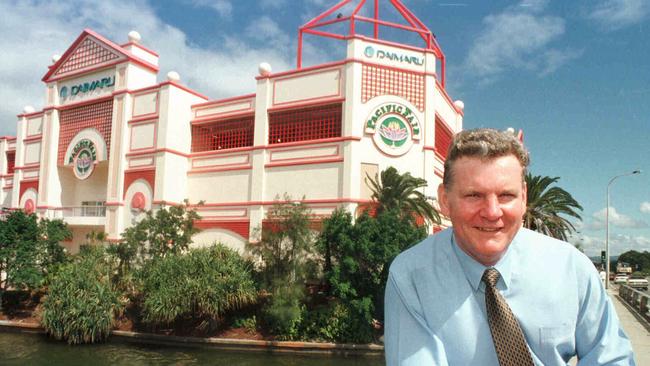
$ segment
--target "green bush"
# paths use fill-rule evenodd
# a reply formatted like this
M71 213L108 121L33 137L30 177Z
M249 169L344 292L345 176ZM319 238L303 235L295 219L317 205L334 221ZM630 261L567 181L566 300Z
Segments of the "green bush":
M105 340L113 327L116 313L121 310L117 292L113 288L110 281L112 266L103 247L82 247L82 253L72 262L64 265L51 277L48 291L43 303L42 325L48 333L57 339L66 341L70 344L93 343Z
M142 272L143 290L142 316L145 322L155 324L168 324L183 318L201 319L206 318L216 322L227 312L254 303L257 299L257 291L251 275L251 265L236 252L219 243L211 247L191 250L186 254L168 254L164 257L159 257L146 264Z
M44 285L47 274L49 273L66 260L64 251L59 242L70 236L70 232L64 221L43 219L39 221L36 215L17 210L10 213L4 220L0 220L0 271L5 273L4 280L0 280L0 297L5 290L10 289L19 291L38 290Z
M304 296L304 286L300 284L285 283L283 287L279 283L273 286L273 292L269 302L262 310L264 320L273 334L280 340L295 340L299 338L301 325L305 311L305 305L303 304Z
M346 338L346 334L349 328L350 317L348 309L343 305L337 302L334 302L330 304L318 306L304 313L302 325L300 332L303 339L315 341L335 342L341 339Z
M350 213L343 211L335 211L330 218L324 220L323 229L317 247L325 259L325 276L330 286L330 294L338 299L348 312L349 317L345 329L341 331L338 341L347 342L369 342L373 340L374 319L383 320L383 299L390 263L399 253L426 237L426 228L416 226L411 217L393 210L380 212L376 218L364 214L353 223Z

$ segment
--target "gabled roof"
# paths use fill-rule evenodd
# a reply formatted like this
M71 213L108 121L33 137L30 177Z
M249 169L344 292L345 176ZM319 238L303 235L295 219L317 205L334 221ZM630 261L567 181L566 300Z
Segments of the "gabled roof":
M48 82L90 71L96 69L129 61L133 62L157 72L158 67L136 56L127 50L89 29L85 29L66 51L59 60L49 67L48 71L42 79L43 82Z

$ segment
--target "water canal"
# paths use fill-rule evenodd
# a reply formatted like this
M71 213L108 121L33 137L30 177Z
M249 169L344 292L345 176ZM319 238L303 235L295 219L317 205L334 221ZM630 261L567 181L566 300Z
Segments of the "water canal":
M89 365L93 366L124 365L213 365L236 366L324 366L328 365L343 366L375 366L384 365L384 359L379 357L367 358L357 357L274 355L263 353L236 353L204 348L191 348L135 344L117 341L96 345L70 346L63 342L54 341L41 334L28 334L0 332L0 365L29 365L34 366L49 365Z

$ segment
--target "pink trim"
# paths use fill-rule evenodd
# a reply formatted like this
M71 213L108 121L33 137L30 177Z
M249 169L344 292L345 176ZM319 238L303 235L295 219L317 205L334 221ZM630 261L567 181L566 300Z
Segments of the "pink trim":
M126 205L122 202L116 201L114 202L105 202L105 204L104 205L108 207L118 206L122 206Z
M207 173L218 172L229 171L248 170L252 169L252 165L242 166L237 166L233 164L233 167L209 168L204 169L200 168L194 168L186 173L189 175L202 174Z
M171 201L161 200L155 200L151 203L154 204L162 205L175 206L181 206L185 204L183 203L175 202Z
M12 136L0 136L0 140L6 140L10 141L12 140L16 140L16 137Z
M274 154L285 152L291 152L303 150L304 149L287 149L272 151L270 152L269 161L270 163L277 162L294 162L314 160L321 158L332 158L334 157L339 158L343 158L340 154L340 145L336 144L337 145L321 146L319 147L334 147L336 150L334 154L321 155L317 155L305 157L292 158L278 159L274 159Z
M135 114L136 102L137 97L142 95L155 94L153 93L142 92L136 93L132 93L133 101L131 111L132 120L137 119L150 118L159 116L160 98L160 93L158 89L155 93L156 95L156 99L155 103L156 103L154 112L137 115Z
M247 94L245 95L232 97L221 99L204 102L196 104L194 104L191 106L193 109L214 105L218 105L221 103L236 101L238 101L250 98L255 98L256 94L254 93L250 93L252 94Z
M226 113L218 113L212 114L205 116L196 118L190 121L191 126L197 125L201 125L208 124L221 120L240 118L252 116L255 114L253 108L244 109L235 111L231 111Z
M138 94L145 93L148 91L155 90L159 90L160 86L160 84L155 84L153 85L136 89L128 90L130 89L123 89L130 94Z
M231 202L215 203L191 204L187 207L226 207L249 206L271 206L278 203L285 203L288 201L246 201L244 202ZM344 198L337 198L333 199L315 199L293 200L290 202L298 202L313 205L328 204L351 203L356 203L360 204L373 202L372 200L366 199ZM161 201L153 201L156 202L163 202Z
M190 153L189 156L191 158L207 156L219 155L238 152L243 152L257 150L252 146L248 146L250 147L245 147L226 149L209 151L201 152Z
M437 88L441 93L444 98L452 109L462 116L463 114L464 116L464 111L457 108L454 104L450 97L447 93L443 86L436 80L436 84Z
M435 175L441 178L443 178L444 174L444 172L439 170L440 169L434 168L434 171Z
M315 160L304 160L288 162L269 163L265 164L265 168L269 168L289 166L305 165L314 164L320 164L333 163L342 162L345 160L341 157L339 158L334 158Z
M442 162L446 161L445 160L445 159L437 149L434 149L435 156Z
M333 142L354 141L361 141L362 137L350 136L345 137L339 137L314 140L299 141L295 142L281 143L270 145L256 146L255 149L268 149L270 150L275 149L292 146L296 146L313 145Z
M435 118L436 117L443 123L443 127L449 132L453 140L453 135L455 134L454 130L439 113L436 110L435 114Z
M44 110L40 110L42 111L38 111L30 113L26 113L18 114L17 117L20 118L29 118L38 116L42 116L44 114Z
M269 78L277 78L281 77L295 74L300 73L327 68L335 68L335 66L340 66L346 63L345 59L340 61L336 61L308 67L299 69L290 70L273 74L271 74L264 76L257 76L256 78L257 80Z
M157 149L152 149L135 152L132 152L125 154L125 157L129 157L147 155L161 153L168 153L178 155L189 159L190 155L182 152L171 149L165 148L159 148Z
M149 115L144 116L140 117L139 117L131 119L126 123L131 124L137 124L156 123L158 120L159 115L147 116Z
M158 124L154 121L138 121L131 124L130 133L130 137L129 146L130 152L134 152L139 151L155 149L157 145L157 140ZM153 138L152 145L147 147L139 148L133 148L134 136L134 126L141 126L143 125L153 125ZM130 121L130 123L134 121Z
M209 99L208 97L185 86L177 82L173 81L166 81L159 84L162 87L167 85L171 85L176 87L200 98L207 100Z
M16 166L15 165L14 170L35 170L36 168L40 168L40 163L35 163L31 164L27 164L22 166Z
M279 112L298 108L307 107L315 107L332 104L342 103L346 100L344 97L340 97L328 99L321 99L319 96L314 98L305 99L295 102L289 102L278 104L276 106L268 108L267 111L268 113ZM313 101L316 100L316 102Z
M30 143L43 140L42 139L42 134L37 134L39 135L30 135L29 137L25 137L22 142L26 144Z
M13 189L13 183L12 185L8 185L3 187L3 190L6 190Z
M321 100L331 99L335 98L344 99L342 95L341 79L342 69L343 68L337 67L329 69L316 70L299 74L290 75L286 77L280 78L274 78L273 83L273 92L272 103L274 106L285 105L289 105L300 104L304 103L308 101ZM282 102L276 102L276 86L278 82L291 79L299 78L312 75L323 74L330 71L337 71L339 76L337 79L338 86L337 87L337 93L328 95L323 95L316 97L301 99L296 101Z
M158 67L134 55L130 52L125 50L118 45L89 29L84 29L84 30L56 63L50 66L48 71L42 79L42 81L49 82L73 75L72 73L63 74L63 77L51 77L67 59L81 42L89 36L92 37L112 50L123 57L118 63L130 61L150 69L155 72L159 71ZM87 69L80 70L84 72L94 69L97 66L103 67L108 65L99 64Z
M245 165L250 168L250 154L232 154L234 155L229 155L218 158L245 157L245 161L240 163L235 163L217 164L200 167L195 166L195 162L200 161L210 160L210 157L202 158L193 158L191 164L192 170L200 170L206 168L210 169L212 167L218 168L219 167L228 167L241 166Z
M128 42L126 43L121 45L122 48L132 45L137 47L142 50L154 56L159 57L159 55L154 51L138 43L134 42Z
M46 108L47 110L52 109L59 110L57 111L62 111L78 107L97 103L105 101L112 100L113 99L113 95L109 95L107 96L103 96L78 102L68 104L59 106L51 106Z

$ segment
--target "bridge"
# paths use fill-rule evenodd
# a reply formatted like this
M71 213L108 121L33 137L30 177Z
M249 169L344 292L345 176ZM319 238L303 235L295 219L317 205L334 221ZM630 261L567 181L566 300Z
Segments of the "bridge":
M645 365L650 365L650 295L646 292L635 290L625 285L622 285L617 288L611 287L608 291L625 332L630 339L632 343L635 354L636 364L640 366Z

